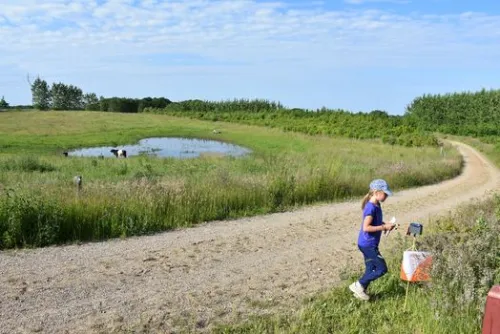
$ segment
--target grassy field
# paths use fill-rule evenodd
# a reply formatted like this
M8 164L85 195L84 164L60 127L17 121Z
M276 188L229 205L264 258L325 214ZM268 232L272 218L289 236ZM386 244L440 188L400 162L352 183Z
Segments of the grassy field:
M0 115L0 248L32 247L146 234L195 224L201 222L280 211L297 206L320 202L336 201L364 195L370 180L376 177L386 178L395 190L437 182L458 175L462 165L461 157L452 148L446 148L446 156L441 156L438 148L407 148L385 145L375 142L302 135L273 129L225 123L200 121L149 114L126 114L91 112L4 112ZM124 159L63 157L61 153L67 149L95 146L116 146L138 142L139 139L158 136L201 138L230 142L250 148L254 153L242 158L208 156L196 159L165 159L143 156ZM78 192L72 181L75 175L83 175L83 190ZM213 129L221 130L221 134L212 134Z

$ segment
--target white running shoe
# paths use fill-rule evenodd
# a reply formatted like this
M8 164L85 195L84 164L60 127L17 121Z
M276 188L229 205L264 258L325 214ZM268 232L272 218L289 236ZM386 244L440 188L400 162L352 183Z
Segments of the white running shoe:
M367 295L362 285L358 281L353 283L349 286L349 289L354 293L355 297L356 297L367 302L370 298L368 294Z

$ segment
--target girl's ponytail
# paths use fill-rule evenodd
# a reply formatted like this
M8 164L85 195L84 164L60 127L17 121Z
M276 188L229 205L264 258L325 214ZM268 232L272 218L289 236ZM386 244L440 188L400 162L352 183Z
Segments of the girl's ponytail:
M373 196L374 192L373 190L370 190L364 197L362 201L361 209L364 210L365 207L367 203L370 199Z

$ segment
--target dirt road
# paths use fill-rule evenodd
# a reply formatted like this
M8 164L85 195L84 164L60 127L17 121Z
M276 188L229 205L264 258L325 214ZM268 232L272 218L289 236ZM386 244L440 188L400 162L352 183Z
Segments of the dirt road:
M159 235L98 243L30 250L0 252L0 333L79 333L120 332L127 328L149 332L208 331L215 322L235 319L269 307L290 309L305 297L331 287L338 281L341 269L345 264L361 265L361 259L354 245L360 222L360 203L357 201L309 207L296 211L203 225L195 228L164 233ZM396 216L400 222L420 221L425 223L430 216L446 213L457 206L500 189L500 172L469 146L455 143L464 155L466 164L463 174L454 179L435 185L399 192L384 204L385 217Z

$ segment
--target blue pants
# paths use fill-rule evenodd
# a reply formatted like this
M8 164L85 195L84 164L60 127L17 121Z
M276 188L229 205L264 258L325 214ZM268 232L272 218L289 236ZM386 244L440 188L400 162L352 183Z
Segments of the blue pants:
M380 253L378 247L374 246L363 247L358 245L358 247L363 254L366 267L366 270L364 274L359 280L360 284L366 289L372 281L376 280L382 276L387 273L387 267L386 263L384 259Z

